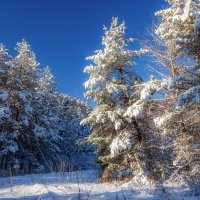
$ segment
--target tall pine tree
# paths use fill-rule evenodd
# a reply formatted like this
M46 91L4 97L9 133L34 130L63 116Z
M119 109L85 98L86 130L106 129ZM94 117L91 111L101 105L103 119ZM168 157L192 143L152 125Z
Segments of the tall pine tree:
M125 23L118 25L118 18L113 18L110 29L104 28L105 36L103 37L102 42L104 49L96 51L96 55L88 57L87 60L91 60L93 64L84 68L84 72L89 73L90 75L89 80L85 83L85 87L89 89L85 94L85 97L92 99L96 102L96 106L87 118L82 121L83 124L88 124L92 126L92 135L88 138L92 143L98 146L98 150L97 151L100 156L99 160L106 168L103 176L108 177L110 172L118 170L123 170L123 165L118 163L123 162L118 159L118 153L115 153L113 146L117 139L122 146L118 145L119 149L116 151L124 151L130 148L132 143L132 137L131 126L127 132L125 128L128 123L124 116L127 106L133 103L131 99L136 93L136 85L141 84L142 80L134 71L132 68L135 64L132 59L140 57L146 50L132 51L127 48L129 42L134 42L134 38L125 39ZM142 139L138 130L138 124L134 120L133 125L135 132L135 136L138 140ZM125 137L124 141L119 139ZM124 159L123 155L121 158Z

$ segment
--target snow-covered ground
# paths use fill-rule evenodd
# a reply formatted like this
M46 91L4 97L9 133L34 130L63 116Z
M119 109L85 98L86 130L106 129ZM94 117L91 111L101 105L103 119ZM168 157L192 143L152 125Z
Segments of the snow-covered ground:
M122 183L122 182L115 183L111 183L103 184L98 182L98 171L79 171L77 172L60 173L38 174L34 174L22 176L6 177L0 178L0 200L14 200L18 199L25 200L69 200L99 200L137 200L141 199L156 200L166 199L187 200L196 200L200 199L200 196L195 196L195 192L193 192L186 188L170 187L166 187L164 192L160 189L152 187L144 187L135 183L131 182Z

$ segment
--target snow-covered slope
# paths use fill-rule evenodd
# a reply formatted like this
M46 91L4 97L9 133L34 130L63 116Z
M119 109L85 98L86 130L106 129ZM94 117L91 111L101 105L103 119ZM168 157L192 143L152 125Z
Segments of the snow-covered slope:
M99 200L97 199L104 200L133 200L145 199L154 200L167 199L194 200L199 198L199 196L195 196L195 193L186 188L174 188L170 187L162 188L146 187L136 184L132 182L122 183L123 182L114 183L102 184L98 182L98 171L79 171L77 172L60 173L38 174L34 174L22 176L10 177L6 177L0 178L0 200L14 200L18 199L29 200L44 200L48 199L57 200L81 200Z

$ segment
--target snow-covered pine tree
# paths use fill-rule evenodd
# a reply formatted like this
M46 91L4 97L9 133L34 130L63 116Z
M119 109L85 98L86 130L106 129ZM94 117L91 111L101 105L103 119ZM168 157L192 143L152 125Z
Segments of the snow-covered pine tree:
M60 158L59 154L61 154L60 145L62 142L62 138L59 133L60 127L60 122L62 119L60 113L63 109L59 101L58 95L55 88L55 83L54 78L51 71L49 67L45 67L39 77L39 78L35 96L34 101L34 109L33 113L35 121L35 125L34 132L35 136L37 139L37 144L36 148L40 153L40 162L44 165L46 170L51 170L55 169L60 162Z
M171 80L179 75L179 69L182 65L184 61L181 61L181 56L177 54L176 44L172 42L167 44L165 40L163 40L160 36L155 33L155 29L151 30L153 31L148 32L151 39L145 43L145 48L148 49L148 61L150 70L154 72L158 78L154 80L156 83L156 87L154 87L154 92L152 97L150 94L149 98L153 112L151 112L151 117L152 121L151 122L153 129L154 134L153 134L156 139L156 144L155 140L153 145L157 150L157 163L155 168L160 172L159 176L157 180L161 183L169 179L171 175L173 166L173 161L172 148L173 138L168 135L166 131L164 131L157 126L157 124L153 126L154 122L154 119L159 119L159 117L163 115L163 109L165 113L172 108L173 104L176 104L177 92L176 88L170 89L170 96L166 89L167 89L166 84L166 80ZM147 88L152 88L151 80L145 83ZM165 88L163 91L163 85Z
M200 4L199 0L166 0L170 5L169 9L162 10L156 13L157 16L161 16L162 21L157 28L156 32L165 42L166 46L170 47L170 44L176 44L172 46L176 49L176 54L181 54L182 57L186 56L190 56L196 61L196 65L199 65L200 53ZM199 73L200 76L200 70Z
M7 90L5 89L8 87L6 87L8 83L9 71L11 67L7 64L5 63L8 62L10 60L10 56L9 56L7 51L4 45L2 44L0 44L0 92L1 90L0 94L1 108L0 107L1 112L0 113L1 113L0 117L1 129L5 129L7 127L5 127L1 124L4 124L10 116L9 111L9 106L7 103L8 95L9 95ZM3 132L3 130L0 131Z
M122 156L118 156L120 152L123 152L131 148L135 137L139 142L141 139L141 135L136 120L132 120L132 124L127 121L124 115L128 106L138 100L137 87L139 85L144 81L134 72L132 68L135 64L131 59L138 58L147 51L144 50L134 51L127 49L128 43L133 42L134 38L125 39L125 23L118 25L118 18L113 18L110 29L104 28L105 35L102 40L102 43L105 49L96 51L96 55L86 58L94 62L89 66L85 67L84 72L90 74L89 80L85 84L85 88L89 89L85 94L86 99L87 98L93 99L96 103L95 107L88 117L83 120L81 124L88 124L92 126L92 133L88 140L98 147L97 152L100 156L99 160L106 169L103 176L108 178L115 171L127 169L127 166L123 168L123 161L126 159ZM139 113L139 110L135 111Z
M168 166L172 173L172 178L180 178L184 181L193 180L197 180L200 173L199 168L200 170L199 130L198 125L200 121L199 115L200 97L200 81L198 73L199 65L199 23L198 25L199 17L199 1L186 0L188 1L167 1L172 5L169 9L158 12L157 15L162 16L162 21L156 32L164 42L168 49L171 40L175 45L175 53L180 55L180 61L185 64L176 67L177 74L173 77L168 78L163 80L161 84L165 90L166 96L165 102L170 105L166 108L164 114L155 119L155 123L160 127L164 135L168 137L169 141L174 141L169 145L173 153L171 159L173 160L173 164ZM194 60L188 59L192 57Z
M166 156L164 157L163 164L163 168L165 176L165 180L169 178L171 181L180 180L184 182L193 181L197 181L200 173L199 169L200 165L199 143L200 145L199 136L200 132L199 131L200 114L199 109L200 89L199 85L200 85L199 77L196 70L190 66L190 70L186 71L179 77L178 76L173 79L169 77L169 78L161 81L160 86L160 90L164 90L166 97L164 98L162 103L158 104L158 108L162 106L162 112L157 109L159 115L154 119L155 124L158 128L158 133L160 132L162 139L161 146L162 152L164 152ZM174 91L176 91L176 96L174 92ZM191 84L195 84L194 86Z
M18 164L17 159L14 158L13 155L17 150L18 149L16 141L15 142L16 134L12 131L11 127L12 123L12 114L10 109L10 105L8 101L8 100L10 96L10 86L9 81L10 81L12 77L11 78L10 70L13 68L7 63L11 60L11 56L9 55L7 50L3 44L0 44L0 96L0 173L3 174L5 173L2 170L8 169L8 166L13 164L14 166Z
M34 125L33 106L33 100L35 95L36 89L38 82L38 62L36 61L35 54L31 51L30 47L24 39L22 42L18 43L16 49L18 51L18 55L13 59L8 62L13 67L10 71L10 78L8 82L10 94L9 95L8 101L12 118L12 124L10 132L13 135L17 150L14 155L11 155L11 158L14 158L18 160L18 165L12 163L9 167L13 169L22 171L23 172L28 172L34 169L39 169L41 166L37 159L37 155L35 145L35 138L34 131L35 123Z

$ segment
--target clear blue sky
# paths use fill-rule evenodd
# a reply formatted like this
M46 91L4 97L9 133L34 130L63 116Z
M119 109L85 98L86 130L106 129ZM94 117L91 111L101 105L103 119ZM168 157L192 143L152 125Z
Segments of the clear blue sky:
M69 94L70 96L83 99L83 94L85 90L82 83L87 80L88 76L82 72L84 67L88 64L85 60L86 56L93 55L94 50L101 48L102 29L103 25L109 26L112 17L119 17L120 22L125 19L127 30L127 37L133 36L137 38L141 37L147 27L150 26L154 19L154 12L161 9L165 4L165 0L0 0L0 42L4 43L10 51L13 56L15 44L23 38L30 44L38 59L42 67L48 65L51 67L57 83L57 87L60 92ZM138 69L141 74L145 71L139 69L144 65L142 61Z

